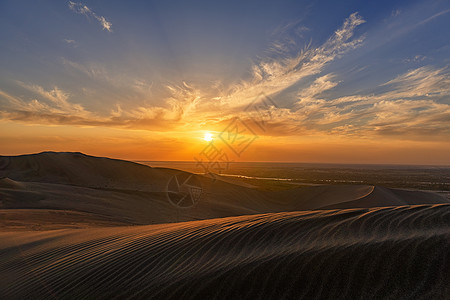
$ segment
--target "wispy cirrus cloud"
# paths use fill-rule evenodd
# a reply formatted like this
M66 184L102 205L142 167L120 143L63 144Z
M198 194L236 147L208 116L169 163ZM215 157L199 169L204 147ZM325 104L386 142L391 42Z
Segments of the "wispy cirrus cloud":
M338 82L332 80L335 75L329 74L318 78L307 88L299 92L299 99L297 108L285 112L285 117L273 121L278 124L277 129L282 123L287 128L293 128L292 124L297 124L293 129L316 134L367 137L372 137L377 135L388 136L395 136L402 139L439 139L450 136L450 105L448 101L450 94L450 72L448 68L437 68L430 66L426 66L411 70L381 85L379 92L367 94L360 94L341 97L324 99L320 97L320 93L336 86Z
M422 25L427 23L433 20L434 19L446 14L450 13L450 9L447 9L433 15L418 23L418 25Z
M112 32L112 23L106 20L106 18L102 16L97 15L97 14L84 4L75 2L69 1L68 5L71 10L78 14L82 14L89 18L93 18L99 22L102 27L102 29L109 31L107 32Z
M111 73L113 72L108 71L105 67L99 64L92 63L84 64L79 63L63 58L62 59L63 66L67 66L74 70L80 72L94 80L104 81L113 84L117 84L124 79L119 80L112 78Z
M336 76L330 73L316 78L311 85L306 88L299 91L298 95L300 99L297 103L303 105L309 102L317 101L316 97L323 92L328 90L338 85L338 82L334 80Z
M30 91L36 96L28 101L12 95L0 90L0 98L8 100L8 103L3 103L0 107L0 115L2 119L32 124L66 125L71 124L82 125L95 124L96 115L86 110L83 106L69 102L70 94L55 86L51 89L47 90L38 85L32 85L17 81L18 85Z
M298 55L292 56L286 55L279 57L262 60L252 67L251 78L240 83L232 87L227 95L222 96L221 100L229 105L243 107L252 101L255 97L261 93L271 96L280 92L288 88L303 79L313 75L319 74L327 64L348 52L358 47L362 44L364 37L360 37L352 39L356 27L366 22L358 13L352 13L344 22L343 26L337 30L324 44L315 48L309 46L301 51Z
M436 68L429 66L426 66L411 70L383 84L383 86L389 86L393 89L392 96L400 97L429 96L433 95L448 96L450 91L450 83L449 70L447 67L441 68Z
M0 119L32 124L57 125L98 126L124 128L155 130L170 130L180 126L180 120L194 108L200 98L197 90L185 83L179 86L173 85L169 85L166 87L169 92L169 96L165 100L166 107L158 106L138 106L134 108L123 109L118 103L105 114L96 113L85 109L82 105L70 102L71 94L55 86L50 89L45 89L38 85L32 84L28 84L18 81L17 84L21 87L31 92L36 96L29 100L17 97L0 90ZM2 103L1 99L6 99L7 103Z
M19 81L18 84L22 87L40 96L45 100L49 101L49 105L40 104L36 106L46 108L50 111L57 112L63 112L67 114L76 114L81 113L85 114L87 113L81 105L71 103L68 101L70 94L60 89L56 86L49 90L46 90L42 87L38 85L32 85L24 83ZM36 104L39 103L38 100L33 100Z
M78 43L74 40L70 39L63 39L62 41L66 43L68 45L75 48L78 47Z

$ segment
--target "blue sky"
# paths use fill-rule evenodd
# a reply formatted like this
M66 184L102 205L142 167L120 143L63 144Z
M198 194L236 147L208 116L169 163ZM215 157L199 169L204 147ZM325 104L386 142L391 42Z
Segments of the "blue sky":
M284 137L283 145L320 139L324 141L337 136L343 139L378 140L393 143L422 143L418 148L448 147L450 118L449 102L450 92L450 1L283 1L86 1L0 1L0 127L25 132L24 126L41 126L41 136L50 136L60 140L59 133L50 133L53 127L90 128L130 131L139 130L153 134L156 142L167 131L178 141L183 133L204 130L219 132L227 121L241 114L246 105L262 94L271 97L276 103L268 130L259 135L276 138ZM40 147L11 147L6 152L32 151ZM450 163L444 156L437 163ZM53 143L46 139L49 148Z

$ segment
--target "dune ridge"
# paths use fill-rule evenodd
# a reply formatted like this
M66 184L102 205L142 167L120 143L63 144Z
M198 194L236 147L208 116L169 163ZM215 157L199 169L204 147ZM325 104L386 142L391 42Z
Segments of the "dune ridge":
M450 205L422 205L384 208L275 213L169 224L78 230L45 231L38 234L30 232L2 232L0 236L3 242L0 251L1 255L10 259L0 261L0 296L7 299L40 298L88 298L105 299L129 297L152 299L185 299L216 298L220 299L311 298L346 299L350 298L371 299L416 299L445 298L449 296L450 264Z
M180 171L168 169L162 170L128 161L103 157L96 157L77 152L43 152L42 153L14 156L0 156L0 177L7 177L15 181L50 183L55 184L64 184L87 187L98 188L109 188L152 191L166 180L173 174Z

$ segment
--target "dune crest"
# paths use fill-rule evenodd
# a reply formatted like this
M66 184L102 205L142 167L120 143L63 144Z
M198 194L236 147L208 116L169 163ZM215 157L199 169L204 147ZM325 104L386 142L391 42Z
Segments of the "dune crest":
M15 189L23 189L24 187L25 186L21 183L11 179L7 177L3 177L5 178L0 178L0 188Z

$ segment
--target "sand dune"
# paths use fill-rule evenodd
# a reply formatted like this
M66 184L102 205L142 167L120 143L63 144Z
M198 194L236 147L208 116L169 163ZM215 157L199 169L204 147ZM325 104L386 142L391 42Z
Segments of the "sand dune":
M0 232L1 245L0 252L4 259L0 260L0 299L48 298L69 299L77 298L104 299L131 297L150 299L268 299L316 298L342 299L448 299L450 276L450 205L424 205L407 207L277 213L158 225L80 230L65 230L34 232Z
M108 222L98 222L98 220L109 220L117 224L139 225L186 221L252 214L304 210L408 205L449 203L448 199L432 193L404 191L371 186L345 185L312 186L291 189L286 191L266 192L251 188L249 185L239 184L236 179L222 178L218 176L197 176L202 187L202 196L196 205L188 209L181 209L172 205L168 200L167 190L170 179L177 174L189 173L165 168L153 168L131 162L90 156L79 153L64 153L46 152L38 154L6 157L0 157L0 209L23 209L24 217L27 221L22 228L48 228L40 223L42 218L30 211L34 209L73 211L72 217L86 215L86 221L95 215L92 226L108 226ZM4 230L18 228L0 218L0 226ZM89 222L73 221L75 228L77 223L82 228L89 226ZM67 227L60 223L62 229Z
M65 184L88 187L103 188L109 188L150 191L157 189L162 185L177 171L169 169L158 169L127 161L98 157L89 156L81 153L59 152L43 152L38 154L14 156L0 156L0 177L6 177L18 181L47 183L58 184Z

